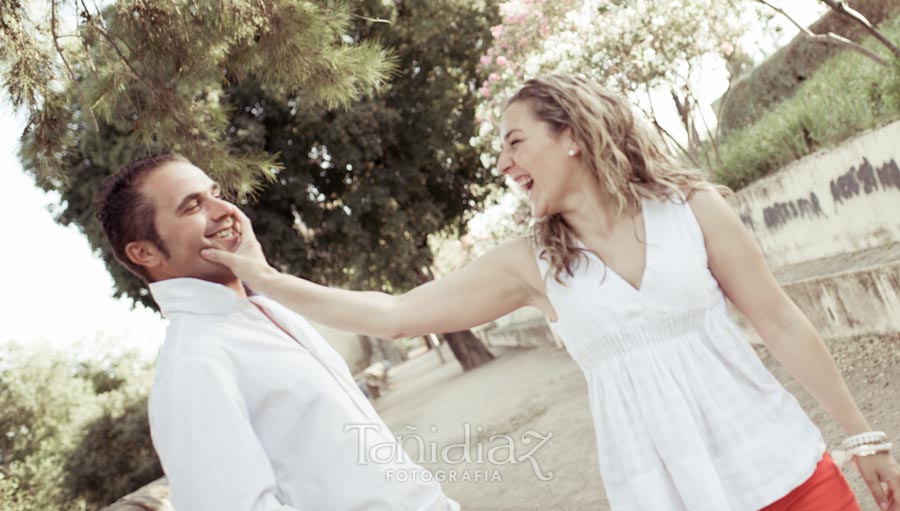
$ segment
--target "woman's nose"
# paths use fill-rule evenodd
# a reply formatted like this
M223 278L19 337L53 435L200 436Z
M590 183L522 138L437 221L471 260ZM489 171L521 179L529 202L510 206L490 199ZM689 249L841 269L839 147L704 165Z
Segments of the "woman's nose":
M498 170L501 175L507 175L513 166L511 158L505 155L501 154L501 155L498 159Z

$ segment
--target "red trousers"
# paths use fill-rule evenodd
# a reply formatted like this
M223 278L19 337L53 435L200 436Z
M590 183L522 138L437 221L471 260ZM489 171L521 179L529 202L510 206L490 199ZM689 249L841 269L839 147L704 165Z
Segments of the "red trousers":
M759 511L860 511L859 505L853 492L840 469L833 461L830 454L826 451L812 476L781 499L767 506Z

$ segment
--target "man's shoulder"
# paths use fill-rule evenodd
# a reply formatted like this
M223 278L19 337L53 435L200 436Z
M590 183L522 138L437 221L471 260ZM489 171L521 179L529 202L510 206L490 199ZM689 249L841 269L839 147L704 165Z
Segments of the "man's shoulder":
M216 356L235 338L241 330L238 321L228 316L181 316L171 319L166 331L165 339L163 343L160 358L164 354L170 354L169 357L178 358L186 356L203 358Z
M161 351L154 368L154 377L150 392L148 404L151 412L155 405L176 401L181 401L190 394L217 392L236 389L236 385L231 372L218 356L201 354L189 354Z
M167 330L165 339L161 348L154 367L154 386L180 372L190 373L192 368L200 367L220 370L227 358L227 342L230 335L227 323L213 323L188 319L184 320L171 322Z
M182 380L192 380L197 379L204 374L214 375L226 372L218 357L201 354L191 354L175 353L169 354L161 352L154 367L154 379L153 386L154 390L173 379L177 380L176 387L186 383Z
M236 314L218 314L214 315L194 314L172 316L169 319L169 325L166 332L166 337L177 337L186 335L195 336L199 335L208 337L219 336L233 332L235 326L242 322L241 317Z

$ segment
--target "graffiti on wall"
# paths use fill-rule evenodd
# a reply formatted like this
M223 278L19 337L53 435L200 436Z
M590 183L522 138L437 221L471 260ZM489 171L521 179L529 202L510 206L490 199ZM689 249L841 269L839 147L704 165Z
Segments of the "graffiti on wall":
M830 181L830 190L835 206L855 197L893 189L900 191L900 168L894 158L877 167L865 157L862 162L858 167L852 167L846 172ZM826 217L819 198L814 192L810 192L809 196L784 202L776 202L771 204L763 209L763 219L766 227L770 229L778 229L794 219L801 218ZM752 217L745 213L740 216L744 224L751 229L755 228Z
M749 212L740 212L740 218L743 223L748 229L753 230L755 229L755 225L752 216Z
M876 169L865 157L862 164L857 168L852 166L846 173L829 182L833 200L837 203L841 203L863 193L867 195L879 190L886 190L893 188L900 190L900 168L893 158Z
M825 216L818 197L814 192L810 192L809 198L802 198L785 202L777 202L763 209L763 217L766 227L771 229L781 227L791 220L800 217L804 217L808 218Z

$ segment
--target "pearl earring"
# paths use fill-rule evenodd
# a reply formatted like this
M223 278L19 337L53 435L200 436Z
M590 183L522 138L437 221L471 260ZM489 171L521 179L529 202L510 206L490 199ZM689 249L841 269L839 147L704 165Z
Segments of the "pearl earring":
M576 150L573 148L568 150L568 154L570 157L574 157L576 154Z

